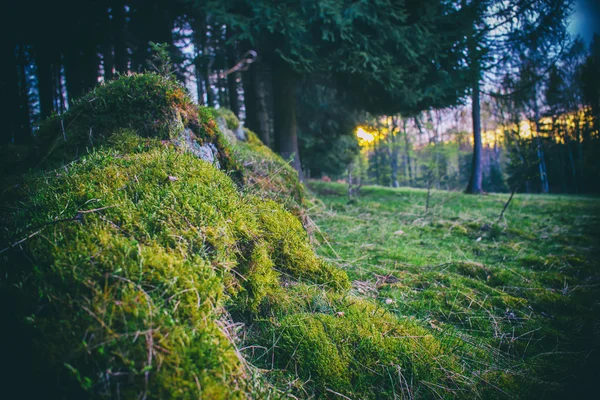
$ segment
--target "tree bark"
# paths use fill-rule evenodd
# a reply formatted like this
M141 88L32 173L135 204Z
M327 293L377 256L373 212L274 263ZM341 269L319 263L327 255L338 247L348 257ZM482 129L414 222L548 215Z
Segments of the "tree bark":
M408 172L409 186L412 186L413 181L412 172L411 160L410 153L410 143L406 127L407 127L407 122L405 119L403 122L403 127L405 143L405 149L404 147Z
M267 83L265 77L265 64L262 57L250 66L247 77L248 81L244 89L248 89L249 94L245 98L247 121L246 125L252 130L258 134L262 142L268 147L273 148L271 141L271 123L269 109Z
M114 51L114 68L117 73L125 74L128 70L128 63L129 55L127 50L126 37L127 33L125 9L124 2L119 0L117 0L112 11L113 15L112 24Z
M18 118L19 102L14 100L20 95L18 84L19 76L17 62L14 49L14 44L10 43L2 43L2 63L0 63L0 115L2 119L4 127L0 131L1 139L1 144L13 142L17 134L18 126Z
M18 99L19 103L19 118L20 124L19 135L15 136L14 143L20 143L25 142L28 140L31 133L31 128L29 110L30 112L29 97L27 83L27 73L26 69L27 59L23 46L19 46L18 58L19 70L19 95Z
M239 72L232 72L227 77L227 88L229 96L229 107L232 112L239 118L240 108L238 94L238 90L237 79L239 75ZM237 57L236 46L233 44L229 44L227 47L227 68L231 68L235 65L237 61ZM229 28L228 29L228 36L230 35Z
M36 51L36 61L38 84L38 90L40 109L40 115L41 119L44 119L51 115L53 110L54 94L53 76L52 71L51 58L47 53L47 49L37 48Z
M112 43L109 42L104 44L104 50L102 60L103 58L103 77L105 83L113 79L113 71L114 65L113 52Z
M260 135L258 121L258 116L257 97L255 81L255 77L257 66L258 65L252 64L247 72L242 73L242 82L244 93L245 119L244 123L247 128Z
M543 144L540 137L541 129L540 123L539 108L537 102L537 98L534 97L533 101L534 107L534 115L536 130L535 138L536 144L536 149L538 160L540 175L541 189L542 193L548 193L549 189L546 167L545 157L543 148ZM536 88L536 94L537 92L537 86Z
M398 176L398 146L396 142L396 133L394 119L392 116L389 131L391 142L391 147L392 145L390 157L391 169L391 185L395 188L399 187Z
M474 77L472 99L472 118L473 140L473 153L471 173L468 185L465 193L476 194L482 193L482 148L481 129L480 98L479 75L477 72Z
M303 176L298 148L296 120L296 88L297 76L289 64L279 57L275 57L273 75L274 114L275 130L275 140L276 150L283 158L287 160L291 159L291 164L298 172L300 180L303 180Z

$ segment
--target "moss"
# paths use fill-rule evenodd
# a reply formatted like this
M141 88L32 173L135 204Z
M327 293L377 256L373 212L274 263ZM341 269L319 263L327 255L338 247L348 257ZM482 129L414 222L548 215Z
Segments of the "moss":
M46 173L38 172L2 194L2 204L12 211L3 215L2 225L7 229L2 242L12 243L31 235L26 241L2 254L1 294L14 298L10 287L20 286L25 307L19 315L15 335L32 330L28 344L35 347L36 359L30 367L33 375L41 371L51 376L54 387L78 387L89 394L131 397L144 393L150 398L181 397L233 398L242 396L245 390L245 372L231 339L222 327L225 305L237 310L257 310L264 299L280 286L279 268L290 279L299 279L347 287L346 275L316 257L298 220L276 203L260 201L252 195L242 193L229 177L208 163L156 138L141 138L129 130L121 130L107 137L106 142L64 168Z
M232 111L226 108L221 107L217 109L211 109L213 113L216 117L223 117L226 123L227 128L234 130L238 129L240 125L239 119L237 117Z
M434 382L447 394L466 385L460 374L462 369L452 351L425 329L406 319L400 320L368 300L329 291L323 291L304 285L296 285L287 292L288 300L279 299L272 318L260 323L256 334L268 350L265 358L290 374L289 379L310 382L304 390L313 391L324 396L331 396L331 390L352 398L392 398L410 394L426 398L436 395L436 390L427 390L425 385L421 386L420 392L413 393L414 388L428 382Z
M254 132L246 129L247 142L238 141L234 147L236 157L244 167L243 173L246 190L258 196L274 200L299 217L303 215L303 209L306 204L306 191L293 167L261 142Z
M176 141L184 134L200 144L211 143L217 148L220 166L241 176L240 168L232 156L230 147L219 131L211 113L197 107L179 83L172 79L151 73L125 75L99 86L75 102L68 111L61 115L56 115L41 124L37 137L37 156L32 156L30 160L34 165L42 164L55 166L81 156L91 148L103 144L116 132L123 129L134 131L136 135L146 138L153 138L168 141Z

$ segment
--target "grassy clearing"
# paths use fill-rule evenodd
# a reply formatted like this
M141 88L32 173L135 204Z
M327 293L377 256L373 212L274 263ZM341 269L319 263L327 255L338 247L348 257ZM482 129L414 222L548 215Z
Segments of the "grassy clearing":
M496 222L508 195L469 196L453 192L433 191L429 213L425 213L426 190L364 187L358 200L349 205L344 184L312 182L311 187L323 204L312 209L312 217L325 235L318 238L320 254L344 267L353 281L353 292L363 297L371 297L391 314L419 325L440 342L448 354L459 358L463 377L471 391L468 395L440 385L433 392L441 396L477 397L550 397L589 393L600 366L598 352L600 348L600 246L600 202L598 198L583 197L516 195L501 222ZM406 396L431 382L421 382L405 391Z

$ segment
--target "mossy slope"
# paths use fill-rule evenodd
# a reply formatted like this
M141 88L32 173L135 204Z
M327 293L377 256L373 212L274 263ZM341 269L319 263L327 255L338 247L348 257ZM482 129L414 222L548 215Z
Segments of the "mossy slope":
M156 75L132 75L102 86L78 102L67 115L50 119L41 129L40 144L46 140L51 151L42 164L55 166L59 159L69 163L55 170L36 170L2 193L3 242L0 289L3 301L16 305L2 317L12 325L3 342L17 355L32 350L22 373L45 384L43 391L60 397L107 396L165 398L224 398L245 397L247 372L228 329L226 308L241 315L257 311L265 296L279 290L281 278L318 283L341 289L350 286L346 274L316 257L299 220L276 203L264 201L240 190L228 174L172 142L186 125L194 128L199 138L228 150L208 110L196 110L177 85ZM66 137L52 138L60 121L67 121ZM83 134L90 125L96 128L92 139ZM235 159L221 158L221 164L235 165ZM144 104L155 107L144 111Z
M370 300L350 295L348 274L315 255L299 218L289 211L301 211L304 191L292 169L248 131L248 140L231 146L220 133L210 109L196 108L178 85L157 75L131 75L102 86L81 99L66 115L53 117L41 127L38 167L2 192L0 275L0 301L11 306L3 308L1 317L11 328L2 331L3 354L10 354L10 370L2 376L26 398L234 398L280 396L287 390L299 396L379 398L409 396L434 397L442 386L444 394L460 393L468 383L451 348L416 324L388 313ZM219 166L201 159L180 140L190 130L200 145L211 143L218 151ZM236 335L237 323L244 323L245 335Z

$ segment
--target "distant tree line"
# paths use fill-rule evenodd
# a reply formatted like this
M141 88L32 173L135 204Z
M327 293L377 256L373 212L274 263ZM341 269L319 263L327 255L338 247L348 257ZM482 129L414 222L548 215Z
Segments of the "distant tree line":
M513 190L532 193L600 193L600 183L597 178L600 174L600 128L598 115L600 86L597 78L600 74L600 36L595 36L588 49L580 39L570 41L545 74L538 77L534 85L530 85L532 76L527 74L529 60L521 59L525 63L516 75L504 74L498 87L482 95L481 110L483 135L481 154L482 190L486 192L509 192ZM363 182L391 186L427 187L460 190L467 185L472 176L473 141L464 129L465 121L472 117L468 112L470 107L462 106L450 109L423 112L413 117L397 116L365 120L365 128L374 134L375 140L363 143L363 149L355 168L355 178L361 178Z
M35 126L42 118L65 111L72 102L95 85L123 74L146 71L152 43L166 43L174 64L174 75L192 91L199 104L229 108L267 144L291 162L302 176L343 175L358 152L353 128L370 115L393 115L412 121L439 109L470 103L473 131L468 186L469 192L481 192L484 161L481 139L481 95L494 100L506 110L514 108L521 117L532 111L539 121L542 116L541 98L523 100L522 93L541 94L552 85L543 80L552 73L553 85L569 85L564 71L558 69L556 60L564 51L566 19L572 2L568 0L518 0L510 3L487 0L376 0L365 2L342 0L295 1L253 0L108 0L86 1L62 0L51 2L14 2L4 7L2 17L0 92L3 126L0 138L2 145L25 146L35 138ZM584 73L593 76L598 67L591 55ZM593 122L597 124L599 105L588 103ZM570 136L563 146L587 148ZM536 138L537 149L550 144L549 140ZM557 112L566 100L554 100ZM515 163L514 171L532 169ZM393 156L394 170L403 164ZM579 176L586 167L584 160L579 163ZM583 141L594 137L580 132ZM595 94L587 93L580 98L591 99ZM528 77L516 82L515 76Z

